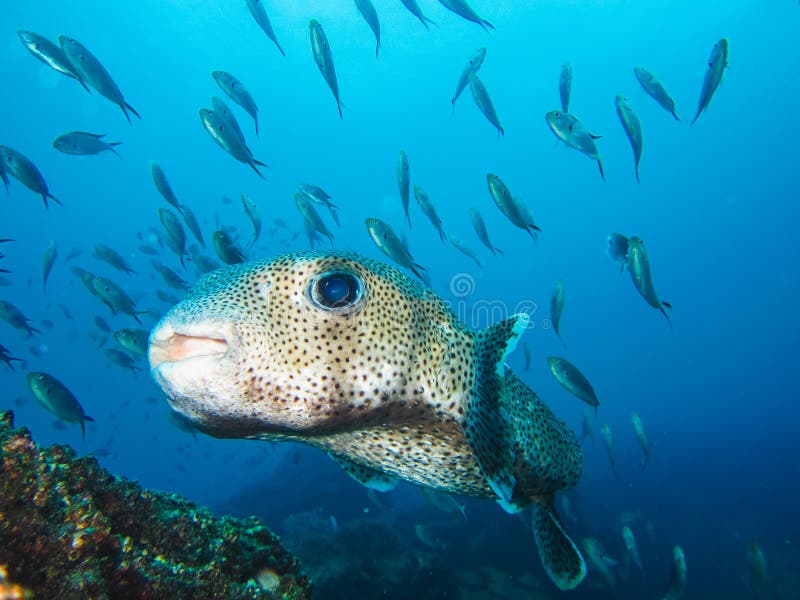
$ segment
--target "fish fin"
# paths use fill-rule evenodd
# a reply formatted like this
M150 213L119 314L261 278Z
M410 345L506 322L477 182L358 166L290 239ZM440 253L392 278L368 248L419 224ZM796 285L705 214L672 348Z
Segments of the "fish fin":
M500 249L496 247L491 247L492 252L496 255L497 254L504 254L504 252Z
M488 484L500 500L510 504L516 482L514 473L515 461L515 433L505 406L505 362L508 355L512 352L529 321L529 315L520 313L485 330L475 333L474 360L476 375L474 395L466 411L464 425L467 441Z
M341 466L348 475L366 487L373 490L381 492L389 492L397 486L398 480L378 470L363 466L339 455L329 453L329 456Z
M255 163L256 163L255 159L252 159L252 161L248 163L251 168L255 171L257 175L263 179L264 178L262 173L257 168Z
M661 305L659 308L660 310L667 320L671 330L673 330L673 327L671 319L665 308L672 310L672 306L669 302L661 301Z
M92 94L91 90L83 79L77 76L73 76L75 80L79 82L82 86L88 93Z
M58 205L63 206L63 203L51 194L47 192L45 200L45 204L47 207L47 203L46 198L49 198L56 202Z
M590 137L594 140L600 139L604 136L592 134L590 132Z
M418 17L427 30L430 31L430 29L428 25L429 23L433 25L438 28L438 24L424 15L419 15Z
M604 172L604 168L601 160L599 160L597 161L602 180L605 182L606 180Z
M555 513L552 498L548 507L534 502L533 509L533 531L542 564L549 577L560 590L568 590L573 589L582 582L586 575L587 569L586 564L578 548L565 532Z
M277 40L273 39L273 41L282 55L283 56L285 57L286 55L285 51L283 49L279 43L278 44Z
M340 118L341 119L343 120L342 106L340 101L337 98L337 107Z
M635 173L636 179L638 183L641 183L639 174L639 170L638 163L635 167Z
M676 110L672 110L674 111L671 111L672 116L678 121L679 121L680 123L681 119L679 115Z
M255 130L256 135L258 138L259 134L259 129L257 117L258 116L254 116ZM248 152L250 152L249 150L248 148Z
M137 118L141 120L141 116L139 114L131 105L126 102L124 102L124 106L123 111L126 108L132 112ZM126 111L126 115L127 117L127 113ZM129 121L130 123L130 118Z
M84 420L87 421L93 422L96 420L86 415L83 416Z
M122 144L122 142L114 142L108 144L108 150L120 158L122 158L120 154L118 153L114 147L115 146Z
M269 168L269 165L265 163L260 161L253 158L253 160L252 158L254 164L268 168Z

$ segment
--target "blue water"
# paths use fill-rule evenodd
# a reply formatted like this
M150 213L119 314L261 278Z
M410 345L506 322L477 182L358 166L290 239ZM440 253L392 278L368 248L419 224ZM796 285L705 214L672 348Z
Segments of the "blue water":
M149 160L162 165L177 195L198 216L207 241L220 224L238 229L245 241L252 231L237 198L244 191L258 204L266 232L249 256L255 258L308 247L292 194L300 181L321 185L341 208L342 227L335 230L335 248L384 259L365 232L364 217L379 217L407 235L416 259L430 270L434 288L473 328L487 325L475 307L486 300L531 311L533 326L524 336L533 360L526 373L521 349L509 362L565 422L580 432L583 405L559 386L548 372L544 357L559 353L581 367L600 397L594 441L584 441L584 478L570 497L579 521L565 524L573 538L597 537L613 558L623 560L620 514L631 511L645 566L644 577L622 565L614 589L592 572L574 598L656 598L667 584L672 546L682 545L689 565L686 598L749 598L746 545L757 541L768 558L764 598L800 598L798 419L794 356L800 340L797 311L800 210L797 170L800 11L796 3L707 0L472 2L497 29L489 34L428 0L421 7L439 25L428 31L397 1L375 0L383 28L381 58L375 60L373 36L352 2L268 2L268 11L286 59L254 24L243 2L47 2L5 3L0 21L0 141L33 159L64 206L45 210L40 199L13 179L9 195L0 191L0 237L14 238L0 264L13 272L0 297L18 305L45 332L29 340L0 322L0 342L26 361L29 370L47 370L70 386L93 419L83 441L78 427L54 428L54 418L29 398L22 370L0 369L3 401L42 443L69 443L82 453L105 450L101 463L113 472L227 511L258 514L279 533L293 513L311 513L331 524L330 537L368 515L398 533L411 552L434 553L427 592L457 598L463 571L477 572L479 590L493 568L508 580L533 575L542 598L559 596L539 564L530 530L489 502L466 500L467 521L434 511L409 485L392 493L391 509L380 509L323 454L297 446L192 437L173 428L143 361L138 375L119 370L87 336L99 314L115 328L136 326L89 296L68 266L78 265L122 283L143 310L146 328L168 309L153 293L164 284L137 249L137 233L160 228L156 210L165 204L151 183ZM104 63L142 119L129 126L117 106L35 61L15 36L19 28L78 38ZM221 93L209 72L226 69L246 83L260 107L260 139L244 111L234 108L255 157L269 164L263 180L219 149L202 128L197 111ZM594 162L557 142L545 123L544 112L558 108L558 74L565 59L574 69L571 109L599 139L608 182L602 182ZM627 275L603 253L612 230L646 239L658 293L672 304L674 329L638 295ZM409 154L412 182L427 190L446 228L479 252L483 269L443 243L415 205L407 230L393 174L400 148ZM480 73L507 134L499 139L465 90L452 114L450 101L460 70L481 45L489 49ZM486 187L486 172L496 172L527 205L542 229L538 245L496 211ZM319 19L330 39L344 105L343 121L310 53L308 19ZM50 147L54 137L72 129L109 134L122 156L67 157ZM711 47L723 36L730 40L729 68L707 112L690 128ZM616 94L626 95L641 120L645 136L640 185L634 179L632 153L613 106ZM631 69L639 64L653 71L671 93L684 120L679 124L640 89ZM566 307L561 329L566 348L547 327L551 288L559 276L566 281ZM129 278L90 257L94 243L112 244L138 272ZM639 412L653 444L652 463L643 471L629 417ZM501 258L482 249L469 224L468 207L480 208ZM435 524L446 549L428 549L414 539L414 524ZM612 474L597 429L608 422L615 436L619 476ZM43 293L40 257L51 240L56 240L60 257ZM407 581L383 586L388 598L422 593ZM452 279L467 276L475 287L466 297L453 294ZM74 246L84 253L66 266L62 260ZM160 260L179 270L177 258L165 250ZM273 218L286 220L290 230L274 230ZM64 319L59 304L68 305L76 319Z

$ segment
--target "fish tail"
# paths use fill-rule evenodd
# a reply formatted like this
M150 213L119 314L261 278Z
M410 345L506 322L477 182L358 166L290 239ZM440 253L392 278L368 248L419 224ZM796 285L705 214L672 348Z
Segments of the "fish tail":
M555 513L552 497L548 502L549 506L534 504L533 511L533 531L542 564L549 577L560 590L571 590L581 583L585 577L587 569L586 564L578 548L565 532Z
M276 41L275 42L275 43L281 54L285 57L286 55L285 51L283 49L280 44Z
M119 145L123 143L121 142L113 142L108 144L108 150L120 158L122 158L120 154L118 153L114 147Z
M341 119L343 120L343 116L341 104L339 100L337 98L337 107L340 118Z
M676 110L672 110L671 113L674 118L679 122L682 120Z
M47 208L47 199L48 197L57 203L58 205L63 206L63 203L47 191L45 199L45 204Z
M438 24L434 21L423 15L420 15L420 19L423 25L425 26L426 30L430 31L430 29L428 25L429 23L434 26L438 28Z
M504 254L504 253L501 249L492 246L490 248L493 253L493 254L497 255L498 253L500 254Z
M674 330L671 319L665 308L671 310L672 306L669 302L662 301L659 308L660 310L667 320L671 330Z
M124 102L124 106L123 110L127 109L131 111L137 118L141 120L141 116L139 114L131 105L126 102ZM127 113L126 111L126 116L128 116ZM130 119L129 117L129 121L130 123Z
M376 54L376 60L379 58L380 42L379 40L376 45L375 56Z
M500 136L504 136L504 129L502 126L498 125L497 130L498 128L498 140Z
M119 105L125 116L129 124L133 124L132 123L130 116L126 107L126 103L125 105L124 103Z
M641 183L639 174L639 170L638 163L635 167L635 173L636 179L638 183Z
M602 180L605 182L606 180L604 172L604 168L601 160L598 160L598 165Z
M262 174L258 169L255 164L262 164L260 163L256 163L258 162L254 160L256 159L252 159L248 164L249 164L259 177L264 178Z
M257 138L259 135L259 128L257 116L254 116L255 130ZM249 153L249 148L248 151Z
M488 29L494 30L496 30L495 29L494 25L487 20L481 20L480 24L483 29L488 32L490 30Z

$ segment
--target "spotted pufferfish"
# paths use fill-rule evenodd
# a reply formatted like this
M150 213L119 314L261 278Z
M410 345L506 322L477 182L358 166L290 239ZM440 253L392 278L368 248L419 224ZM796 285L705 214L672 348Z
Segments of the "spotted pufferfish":
M203 277L151 332L148 353L152 376L164 391L172 408L202 431L215 437L298 441L323 449L361 484L386 492L400 480L450 493L494 499L509 513L533 507L533 529L544 569L560 589L572 589L584 579L587 567L578 549L565 532L554 508L555 492L575 486L580 476L582 455L576 436L504 363L528 323L528 316L520 313L483 331L469 331L437 295L392 267L351 253L305 252L222 268Z

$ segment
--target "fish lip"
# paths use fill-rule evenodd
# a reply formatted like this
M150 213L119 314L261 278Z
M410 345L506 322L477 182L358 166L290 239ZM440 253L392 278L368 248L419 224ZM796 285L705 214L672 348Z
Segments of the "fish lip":
M175 328L171 323L163 323L154 329L151 333L148 346L148 355L151 371L155 372L167 365L182 363L198 359L211 360L220 359L227 355L231 345L221 325L208 322L201 322Z

